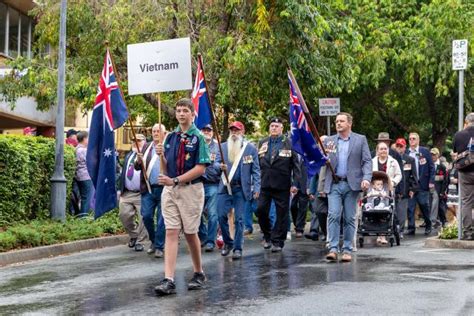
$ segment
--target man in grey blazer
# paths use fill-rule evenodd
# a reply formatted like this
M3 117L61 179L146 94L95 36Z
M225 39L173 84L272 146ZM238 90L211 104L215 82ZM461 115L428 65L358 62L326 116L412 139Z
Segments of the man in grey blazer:
M327 138L325 142L325 147L329 158L329 162L332 166L335 172L335 178L328 168L326 175L324 192L328 194L328 230L329 252L325 259L332 261L337 261L337 256L339 245L340 224L342 212L344 217L344 241L342 250L343 254L341 260L344 262L351 262L352 243L355 232L355 225L357 202L357 198L361 190L368 190L372 175L372 160L366 137L362 135L352 132L352 117L349 113L341 112L336 117L336 126L337 134Z

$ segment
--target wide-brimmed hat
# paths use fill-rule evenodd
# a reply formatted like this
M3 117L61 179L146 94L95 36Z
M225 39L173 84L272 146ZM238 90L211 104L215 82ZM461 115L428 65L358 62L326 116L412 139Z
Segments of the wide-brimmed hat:
M392 141L392 139L390 139L390 137L389 133L385 132L380 132L377 139L374 140L379 141Z

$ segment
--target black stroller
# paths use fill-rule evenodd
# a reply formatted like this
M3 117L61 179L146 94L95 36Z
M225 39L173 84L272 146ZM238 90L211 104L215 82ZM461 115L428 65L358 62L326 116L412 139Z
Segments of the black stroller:
M386 173L374 170L372 178L372 183L376 180L382 180L384 188L383 190L386 194L376 194L370 192L378 192L369 190L368 193L365 193L362 199L362 209L357 232L360 249L364 244L364 236L386 236L392 248L395 241L398 247L400 244L400 229L395 220L395 206L394 191L392 187L390 179Z

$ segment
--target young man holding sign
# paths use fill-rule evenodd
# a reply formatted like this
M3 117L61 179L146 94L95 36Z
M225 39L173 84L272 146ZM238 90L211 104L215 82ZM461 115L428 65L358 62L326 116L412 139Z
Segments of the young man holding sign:
M193 263L194 275L188 285L188 290L198 290L204 288L206 277L202 269L200 243L198 233L204 201L204 188L201 178L210 162L209 149L202 135L193 123L195 114L192 102L188 99L180 99L175 106L176 115L179 125L176 130L169 134L165 142L157 147L157 152L163 156L166 175L160 175L159 184L164 185L162 196L162 209L166 230L165 259L165 277L155 288L156 295L167 295L176 293L174 279L178 249L178 239L180 231L183 230L189 247Z

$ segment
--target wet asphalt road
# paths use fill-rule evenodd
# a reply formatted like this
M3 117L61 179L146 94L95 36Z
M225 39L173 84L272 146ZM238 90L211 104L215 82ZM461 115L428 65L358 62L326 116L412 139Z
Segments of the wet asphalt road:
M125 245L0 268L0 315L21 314L159 314L168 315L191 314L260 314L269 315L340 314L345 313L379 315L474 315L474 252L470 250L434 249L423 248L423 237L404 239L400 247L379 247L368 245L356 252L353 263L326 263L321 243L304 240L289 241L281 254L273 254L263 250L257 240L246 240L243 260L234 262L229 258L223 258L217 253L203 253L204 268L209 280L207 290L188 292L185 285L192 273L190 258L183 243L181 247L176 278L178 294L171 297L156 297L152 289L163 276L163 261L141 253L130 251Z

